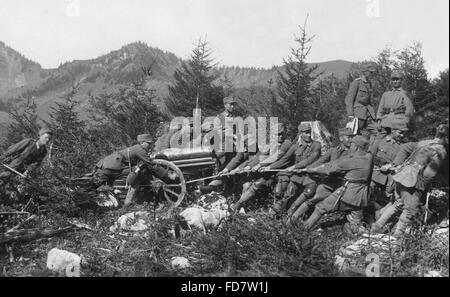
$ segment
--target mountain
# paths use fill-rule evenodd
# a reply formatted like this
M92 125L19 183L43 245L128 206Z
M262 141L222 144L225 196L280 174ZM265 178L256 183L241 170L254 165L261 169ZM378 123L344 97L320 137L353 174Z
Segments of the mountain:
M74 84L78 86L77 98L81 103L82 112L87 105L89 96L112 92L121 85L128 84L137 78L140 73L141 66L153 64L153 76L146 82L147 86L156 89L158 97L156 104L162 106L162 100L168 93L167 86L173 82L173 73L181 64L183 60L172 53L151 47L141 42L137 42L124 46L120 49L91 60L76 60L62 64L57 69L43 69L39 64L32 61L0 42L0 124L9 121L4 111L8 105L22 97L34 97L41 117L47 118L47 112L54 102L62 99L71 89ZM247 88L253 86L267 86L267 82L271 79L275 81L277 71L281 68L276 66L268 69L245 67L232 67L222 66L215 69L219 75L219 81L228 83L237 88ZM326 75L333 73L336 77L345 77L354 63L338 60L321 63L316 63L319 71Z

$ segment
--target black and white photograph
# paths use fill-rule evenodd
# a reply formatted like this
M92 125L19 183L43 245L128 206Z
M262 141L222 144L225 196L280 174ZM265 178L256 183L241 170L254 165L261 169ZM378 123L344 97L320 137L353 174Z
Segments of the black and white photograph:
M169 295L264 296L280 294L282 280L291 279L289 286L302 286L293 278L356 277L449 277L449 2L445 0L126 0L0 0L0 278L33 277L107 277L158 278L149 285L164 287Z

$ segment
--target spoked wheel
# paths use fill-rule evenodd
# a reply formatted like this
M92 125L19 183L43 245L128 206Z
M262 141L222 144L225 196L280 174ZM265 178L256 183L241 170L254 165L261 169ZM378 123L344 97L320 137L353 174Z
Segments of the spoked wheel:
M173 183L166 183L160 180L153 181L154 186L156 184L157 187L160 187L164 194L165 199L171 204L171 208L174 208L180 205L184 198L186 194L186 184L184 176L182 172L176 165L169 161L156 159L152 162L161 166L169 172L173 172L177 174L178 177L176 182L172 184Z

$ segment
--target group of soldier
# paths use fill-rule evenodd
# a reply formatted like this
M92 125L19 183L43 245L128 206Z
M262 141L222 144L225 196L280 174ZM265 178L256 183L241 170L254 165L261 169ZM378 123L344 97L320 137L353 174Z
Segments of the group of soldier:
M250 200L271 192L275 198L270 211L278 217L284 217L287 225L298 225L307 230L312 230L324 214L336 211L345 211L347 220L344 229L352 234L366 232L364 217L367 209L378 209L376 219L371 228L371 232L380 232L396 214L401 214L393 235L400 236L411 226L418 215L424 194L428 191L433 180L446 160L448 148L448 124L438 125L434 139L403 143L414 113L414 107L406 92L402 88L402 72L394 70L391 75L392 89L383 94L377 112L372 106L373 93L370 77L375 70L373 62L362 65L362 76L352 82L345 100L348 119L357 125L357 130L348 127L339 129L339 144L323 152L322 144L312 138L312 126L302 122L298 127L298 135L292 141L286 137L286 130L284 124L279 123L276 147L265 150L238 152L216 152L220 165L219 177L202 189L206 191L231 182L242 181L242 193L238 201L230 206L235 213ZM130 185L140 176L139 170L149 170L160 179L176 180L176 175L154 164L149 156L155 145L153 137L147 133L137 137L138 144L112 154L99 161L91 175L96 182L96 186L110 188L118 177L127 174ZM0 174L0 180L3 184L14 173L26 176L41 163L46 154L46 144L51 140L52 132L47 129L41 129L38 140L26 139L10 147L0 158L5 169ZM232 95L223 99L225 111L219 115L221 121L234 116L236 101ZM382 189L387 199L387 204L374 198L371 194L375 188ZM149 165L135 169L138 164ZM126 205L132 202L127 196ZM156 147L161 147L161 143L156 143Z

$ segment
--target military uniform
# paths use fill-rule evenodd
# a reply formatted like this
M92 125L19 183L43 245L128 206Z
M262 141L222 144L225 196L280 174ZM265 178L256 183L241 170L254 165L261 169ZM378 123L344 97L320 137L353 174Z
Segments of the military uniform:
M379 230L397 212L402 211L394 236L400 236L417 215L420 209L422 195L427 191L430 184L437 174L439 169L444 163L447 153L446 149L440 138L433 140L427 140L416 143L407 143L402 145L394 160L393 165L398 166L403 165L393 177L396 184L396 190L398 197L395 202L387 206L380 218L375 223L374 230Z
M402 121L409 125L410 120L414 113L414 107L411 101L404 90L401 88L393 89L383 94L380 101L377 113L377 120L381 120L381 127L389 127L391 121Z
M305 214L309 209L329 196L334 191L338 188L343 185L343 180L335 177L328 177L328 178L319 180L311 175L307 175L304 177L313 180L318 184L316 191L312 194L314 195L310 200L309 197L304 197L300 196L291 206L288 211L288 223L294 222ZM327 163L333 162L350 154L349 148L348 148L341 144L328 150L315 162L307 168L315 168Z
M0 157L1 162L7 165L18 172L23 173L26 171L30 172L34 171L38 167L39 167L47 154L47 150L45 145L39 145L38 141L34 139L27 138L9 147ZM0 173L0 178L9 178L13 174L9 171L4 171ZM46 134L52 134L50 130L44 128L39 131L39 136ZM2 171L5 168L1 168Z
M414 113L414 107L410 99L407 95L405 91L400 86L399 82L392 90L388 91L383 94L378 107L377 116L377 120L381 122L381 127L390 127L391 124L397 122L401 122L408 126L411 119ZM403 76L401 72L397 70L394 70L391 75L391 79L397 81L401 80Z
M372 104L373 90L371 82L363 76L354 80L350 85L345 101L347 113L348 116L352 116L358 119L358 124L359 130L367 128L372 129L374 125L373 121L377 118Z
M358 145L360 149L351 153L347 156L338 160L331 162L310 170L308 172L323 174L327 175L338 174L344 176L345 184L340 187L324 200L316 205L314 212L305 223L305 228L310 230L323 214L337 210L346 210L352 212L346 217L352 225L359 225L362 221L362 209L368 205L369 186L372 164L372 154L364 152L368 145L368 140L361 136L356 136L352 141Z
M388 135L382 139L376 140L373 144L369 149L372 154L374 158L374 163L375 169L378 169L387 164L392 163L394 159L400 148L401 144L394 139ZM372 174L372 182L386 188L387 192L391 194L393 187L393 180L391 174L384 172L378 170L374 170Z
M249 161L242 165L248 168L265 167L270 165L276 162L282 158L288 151L292 145L292 143L288 138L281 143L276 143L275 147L271 149L267 149L266 151L260 151ZM243 185L243 192L238 202L233 206L235 210L239 209L241 204L244 203L255 196L256 193L270 189L275 182L274 175L273 173L253 173L252 175L258 174L261 177L255 178L248 182ZM279 124L278 132L280 134L284 133L284 125Z
M220 132L222 136L222 148L217 150L216 151L216 155L218 159L220 164L219 171L223 170L230 161L236 154L235 150L234 139L233 137L227 137L225 134L226 124L228 121L233 119L233 115L228 112L225 110L216 117L219 118L221 124L221 128ZM235 98L231 96L223 98L223 104L231 103L235 103L237 102ZM231 143L232 152L228 152L224 151L227 149L226 143ZM236 132L233 126L233 134Z
M275 195L282 199L273 206L274 210L279 211L283 210L290 200L300 194L307 197L312 197L316 189L316 182L305 175L286 172L282 172L278 174L278 181ZM271 169L282 169L294 165L294 169L302 169L313 163L315 161L320 157L321 149L321 143L317 141L312 140L308 142L303 141L300 136L298 138L282 158L268 167ZM305 129L309 129L308 132L311 129L309 125L305 124L309 127L299 127L299 132Z

